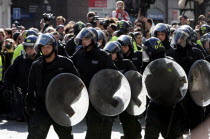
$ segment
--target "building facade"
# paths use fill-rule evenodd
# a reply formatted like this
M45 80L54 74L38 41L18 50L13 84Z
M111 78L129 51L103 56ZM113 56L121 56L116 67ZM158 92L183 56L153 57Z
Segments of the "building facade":
M5 27L10 27L11 25L11 17L10 19L11 15L11 7L10 9L12 2L11 4L11 0L0 0L0 26Z

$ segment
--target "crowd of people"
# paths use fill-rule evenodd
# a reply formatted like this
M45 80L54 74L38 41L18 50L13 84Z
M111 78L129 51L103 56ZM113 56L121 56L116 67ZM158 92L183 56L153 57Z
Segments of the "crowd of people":
M172 59L178 63L188 75L191 66L196 61L202 59L210 62L210 20L203 15L199 16L198 25L192 28L186 15L180 15L180 23L174 21L172 24L160 23L155 25L152 19L141 16L139 13L134 23L129 22L129 14L124 9L124 4L121 0L116 3L116 10L112 12L111 17L99 18L95 12L87 12L87 23L80 21L71 21L67 23L63 16L57 16L55 29L51 24L54 20L47 17L41 20L39 29L31 27L29 30L15 22L12 28L0 28L0 92L0 114L3 119L14 120L21 122L27 122L29 135L27 139L45 139L52 124L60 139L73 139L72 127L68 127L62 126L53 121L46 110L45 101L45 96L47 87L52 78L61 73L71 73L81 78L88 89L92 77L99 71L103 69L113 69L118 70L124 74L130 70L135 70L142 74L149 63L160 58L167 58ZM106 116L101 114L90 104L86 118L87 128L86 139L111 139L112 126L115 118L119 117L123 130L123 135L120 139L138 139L142 138L149 139L158 139L160 132L165 139L172 139L183 138L183 134L194 129L209 117L209 110L208 105L205 109L195 104L188 92L181 102L173 106L166 107L156 103L147 98L147 110L140 116L145 118L146 123L144 138L141 134L142 127L139 121L139 116L134 116L125 111L116 117ZM192 133L190 138L196 138ZM207 139L209 134L203 134Z

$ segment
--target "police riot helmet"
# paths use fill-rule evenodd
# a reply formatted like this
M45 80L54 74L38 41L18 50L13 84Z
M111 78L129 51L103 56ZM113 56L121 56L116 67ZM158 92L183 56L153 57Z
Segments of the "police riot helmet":
M126 35L122 35L116 40L123 46L129 46L129 50L131 51L135 51L134 50L132 42L132 38L130 36Z
M82 29L83 27L84 29L85 25L83 22L80 21L76 23L73 27L74 31L74 35L76 36Z
M210 26L207 24L205 24L201 26L199 30L200 36L204 36L203 35L210 32Z
M84 37L85 38L92 39L92 44L95 46L99 45L98 44L98 34L96 30L97 29L91 28L93 27L89 27L87 28L83 28L75 38L74 40L76 45L79 45L79 41L80 43Z
M124 20L120 20L122 21L119 21L117 25L118 31L122 33L122 34L126 34L129 33L130 24L126 21Z
M143 61L145 62L149 62L149 60L153 58L155 56L161 53L165 53L166 50L162 43L159 39L155 37L152 37L148 39L144 42L143 47Z
M191 34L191 41L195 43L196 43L197 39L198 39L197 34L197 33L194 29Z
M46 34L40 34L38 37L34 47L36 52L36 53L40 53L41 51L41 47L47 45L51 45L53 46L53 50L51 53L55 52L54 51L57 52L58 43L54 36L53 35L49 33L44 33Z
M30 36L26 37L23 43L23 47L26 52L26 47L34 47L35 44L37 39L37 36L33 35L28 35Z
M184 29L186 29L185 33L186 32L189 34L188 39L190 41L192 41L193 28L188 25L183 25L179 28Z
M122 47L120 43L117 41L110 41L112 42L108 42L103 49L109 53L116 53L117 54L117 58L120 59L124 58L123 57L121 47Z
M152 35L152 37L157 37L157 33L160 32L162 32L166 34L166 38L164 39L169 40L170 32L170 28L168 27L169 26L163 23L158 23L153 30Z
M171 45L173 47L177 46L181 46L183 49L186 45L187 40L190 35L189 33L190 33L188 29L182 28L177 29L174 33L172 38Z
M96 30L98 34L98 41L101 40L102 40L102 46L105 46L106 42L107 42L105 33L101 30Z
M201 42L203 46L203 48L207 50L208 52L210 49L210 33L208 33L204 34L201 38Z

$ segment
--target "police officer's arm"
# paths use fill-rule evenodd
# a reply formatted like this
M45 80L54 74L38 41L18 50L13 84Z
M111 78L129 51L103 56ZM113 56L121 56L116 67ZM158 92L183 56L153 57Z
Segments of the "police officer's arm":
M129 67L128 65L129 69L127 70L133 70L137 71L137 70L132 61L130 60L128 61Z
M6 71L4 75L3 82L4 89L8 89L10 90L12 89L12 85L14 84L17 77L16 75L18 74L17 72L18 66L20 63L21 62L19 57L17 58L16 58L13 64L9 66L9 67Z
M118 70L113 61L111 57L111 55L106 52L103 54L102 61L103 59L103 64L101 65L101 69L114 69Z
M71 59L67 58L65 66L66 64L67 66L67 72L71 73L79 77L80 77L80 75L78 71L74 65Z
M29 115L32 114L33 105L34 105L33 103L35 98L34 95L35 97L36 85L36 66L34 62L31 67L28 80L28 84L27 93L25 97L25 105L26 111Z

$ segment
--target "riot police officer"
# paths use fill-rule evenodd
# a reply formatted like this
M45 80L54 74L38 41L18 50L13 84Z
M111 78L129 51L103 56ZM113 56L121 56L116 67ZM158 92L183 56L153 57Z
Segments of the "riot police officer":
M107 39L105 33L101 30L97 30L98 36L98 40L99 46L102 50L103 49L107 42Z
M36 60L40 55L35 53L34 48L35 43L37 39L37 36L31 35L30 35L24 40L23 47L25 51L25 54L23 54L17 57L14 62L8 69L5 74L4 79L4 94L9 101L13 101L11 105L16 109L16 116L18 121L24 121L24 115L26 119L27 118L27 114L26 116L24 110L25 108L24 103L24 99L27 91L28 79L30 69L32 62ZM13 89L13 85L15 85L15 89Z
M14 51L13 58L12 59L13 61L20 55L24 53L23 44L19 44L15 50ZM23 39L24 42L24 40L27 36L32 35L38 36L38 33L36 31L32 30L26 30L21 34L21 38Z
M161 40L161 41L163 45L166 49L166 51L170 49L171 49L170 43L169 40L170 34L170 30L168 26L169 25L167 25L163 23L158 23L153 30L152 36L155 37L156 37Z
M72 57L72 59L80 74L82 79L86 86L87 87L89 87L90 82L93 76L100 70L109 68L110 69L116 69L116 68L109 54L103 50L101 50L98 46L98 36L97 32L94 28L88 27L90 28L83 28L80 32L75 38L75 42L77 46L81 41L82 43L82 48L79 49ZM111 139L111 134L113 122L113 117L110 117L102 115L90 104L88 112L86 117L87 127L86 139L91 139L95 138L102 139Z
M79 50L80 47L81 49L81 44L80 43L77 45L75 44L74 39L76 36L82 29L83 27L84 29L85 25L83 22L80 21L76 23L73 27L74 33L74 37L73 37L67 41L66 46L65 48L68 55L71 56L78 50Z
M167 56L171 56L185 71L187 75L188 75L190 68L195 61L200 59L204 59L203 53L197 48L196 47L192 47L192 45L189 39L187 39L190 35L186 29L184 28L180 28L174 32L174 35L172 39L171 44L175 46L174 49L169 50L166 54ZM186 112L183 111L182 113L186 114L185 115L184 123L181 124L184 125L184 132L188 131L189 129L192 130L202 122L203 109L195 104L189 94L189 92L187 92L187 93L181 104L182 105L186 107Z
M110 41L115 41L122 35L126 35L130 32L129 31L130 26L128 22L124 20L122 20L118 22L117 27L118 30L113 33L113 36Z
M148 105L146 113L146 120L145 135L144 139L158 139L160 132L164 139L175 139L182 135L182 131L178 129L180 129L180 125L179 110L177 107L173 106L164 106L157 103L152 100L148 99ZM144 44L143 47L143 69L142 67L143 71L149 63L157 59L162 58L167 58L165 55L166 49L158 38L154 37L150 37L152 38L147 39Z
M205 34L210 32L210 26L208 24L204 24L200 27L199 32L201 38L204 34ZM201 40L198 40L197 43L198 44L202 46Z
M134 53L133 43L132 45L131 37L127 35L122 35L116 40L122 45L122 49L121 47L123 56L126 59L130 59L133 63L138 71L140 72L140 70L142 63L142 53L139 51L135 51Z
M36 61L32 64L29 76L28 88L27 93L25 100L25 105L27 113L30 115L28 130L29 134L28 135L28 139L45 139L47 136L50 126L53 125L54 129L58 135L60 139L73 139L72 131L72 127L66 127L59 125L55 122L52 119L49 115L46 109L45 102L45 96L47 87L52 78L61 73L71 73L76 75L79 76L79 74L70 59L57 55L57 49L58 45L56 40L53 35L47 33L45 34L41 34L38 38L36 42L35 47L36 53L42 53L42 56Z
M124 133L124 137L122 137L120 138L127 139L140 139L141 137L141 125L138 120L138 117L136 116L131 115L127 112L125 111L119 115L120 120L123 128ZM117 67L123 74L128 71L131 70L136 70L136 69L132 62L128 59L123 59L122 50L121 52L121 47L122 47L120 43L116 41L112 41L112 42L107 43L104 49L106 51L112 54L112 59Z

